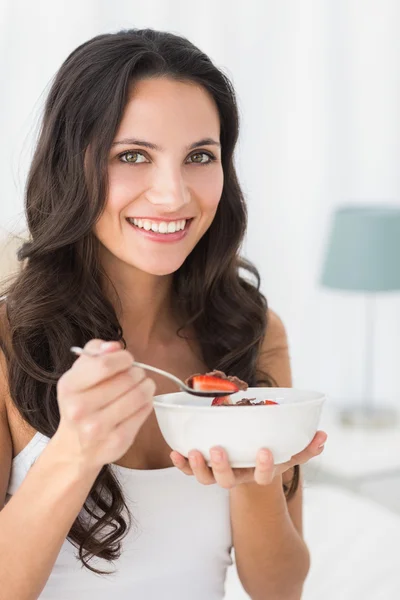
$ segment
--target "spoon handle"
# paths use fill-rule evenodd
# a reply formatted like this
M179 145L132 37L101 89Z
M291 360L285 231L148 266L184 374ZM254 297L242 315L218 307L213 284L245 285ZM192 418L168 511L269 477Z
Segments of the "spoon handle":
M155 367L142 363L134 361L133 361L132 365L138 367L151 371L166 377L173 381L174 382L182 389L186 390L188 389L186 385L178 378L172 374L170 373Z

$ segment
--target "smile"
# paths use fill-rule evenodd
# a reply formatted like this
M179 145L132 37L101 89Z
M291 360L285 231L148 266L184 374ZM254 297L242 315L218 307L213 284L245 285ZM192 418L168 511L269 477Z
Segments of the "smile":
M144 229L146 231L152 231L156 233L166 234L175 233L179 231L183 231L185 229L186 225L189 220L186 219L174 221L152 221L147 219L133 218L127 218L127 221L131 224L140 229Z
M174 221L153 221L149 219L131 218L126 218L127 222L137 234L146 237L150 240L158 242L177 242L185 238L192 222L194 218Z

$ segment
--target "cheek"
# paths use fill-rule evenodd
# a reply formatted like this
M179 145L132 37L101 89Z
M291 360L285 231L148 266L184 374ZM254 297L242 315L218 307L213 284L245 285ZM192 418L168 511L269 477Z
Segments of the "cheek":
M121 232L121 228L120 217L126 207L132 200L138 192L139 188L135 189L135 186L139 186L140 182L130 174L123 170L117 169L110 169L108 175L108 180L109 184L105 209L95 225L94 232L99 239L106 245L109 239L115 239L115 235Z
M134 169L130 169L124 165L119 165L109 170L108 179L109 183L108 196L108 203L113 210L122 210L124 206L139 194L140 194L145 184L143 178L137 169L135 174Z
M120 216L128 205L141 193L145 184L139 173L134 174L132 170L116 166L108 170L108 189L106 207L95 227L95 232L105 231L106 228L112 231L120 227Z
M196 195L200 202L204 211L215 212L218 206L222 194L224 179L222 168L219 168L214 170L210 169L205 175L200 173L193 185ZM199 169L204 168L207 172L207 167L199 167Z

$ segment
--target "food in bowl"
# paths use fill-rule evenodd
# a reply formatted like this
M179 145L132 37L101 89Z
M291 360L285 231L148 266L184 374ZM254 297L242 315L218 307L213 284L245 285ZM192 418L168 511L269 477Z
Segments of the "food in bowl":
M218 391L236 391L243 390L245 391L249 388L247 383L235 376L227 376L223 371L215 370L205 374L196 374L189 377L185 382L188 386L196 390L205 391L213 390ZM268 405L274 405L279 404L272 400L265 400L258 402L254 402L257 398L245 398L236 402L232 402L230 395L215 398L212 402L211 406L245 406Z
M269 399L256 402L256 398L245 398L236 402L232 402L231 397L229 396L220 397L216 398L212 401L212 406L248 406L271 405L276 405L279 403Z

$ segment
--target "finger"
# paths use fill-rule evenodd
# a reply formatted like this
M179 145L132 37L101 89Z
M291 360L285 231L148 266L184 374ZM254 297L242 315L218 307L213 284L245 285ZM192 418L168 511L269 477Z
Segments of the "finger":
M138 432L151 413L152 409L152 404L146 404L129 418L119 424L111 431L107 437L107 446L115 451L121 448L122 452L126 452L126 448L132 444Z
M322 453L324 449L324 445L327 439L327 434L322 431L317 431L313 439L310 443L304 450L297 454L293 456L289 463L292 465L299 464L303 464L312 458Z
M313 444L314 443L319 447L323 446L327 440L327 436L326 432L322 431L317 431L316 436L315 434L314 438L311 443Z
M174 450L170 455L171 460L175 467L182 471L185 474L190 476L194 474L193 473L188 460L183 456Z
M72 393L79 392L89 389L97 385L101 382L111 378L117 374L132 368L133 356L126 350L121 349L91 357L81 355L75 362L69 371L68 371L60 378L59 383L62 388Z
M115 350L119 350L122 349L122 342L114 340L108 341L98 339L93 339L88 342L84 345L84 350L94 354L99 353L104 353L111 352ZM83 355L86 358L90 358L90 357Z
M95 412L103 409L135 389L139 384L147 378L144 370L139 368L134 367L109 379L90 389L85 391L85 399L83 403L81 395L71 396L63 407L64 414L72 421L77 422L91 415Z
M254 479L258 485L267 485L271 483L275 475L275 470L274 459L273 455L271 451L267 449L261 449L258 453L256 459L256 466L254 472Z
M86 419L81 422L80 429L84 435L92 439L103 439L108 435L111 430L132 417L146 406L148 406L148 413L152 408L152 400L156 385L149 377L133 389L101 410L95 412Z
M224 449L220 447L213 447L210 451L210 463L216 483L225 489L231 489L237 484L234 473L229 463L227 455Z
M207 465L202 454L196 450L190 451L188 456L191 469L194 475L199 482L204 485L208 485L215 484L215 479L211 470Z

